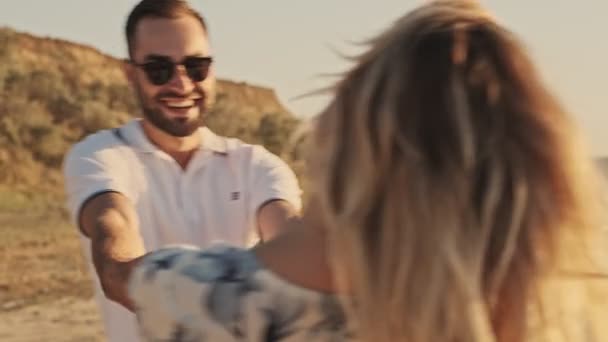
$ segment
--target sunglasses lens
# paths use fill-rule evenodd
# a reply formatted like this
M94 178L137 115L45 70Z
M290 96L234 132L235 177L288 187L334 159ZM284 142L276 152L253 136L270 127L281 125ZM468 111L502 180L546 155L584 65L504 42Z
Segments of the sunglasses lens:
M169 62L157 61L147 63L142 67L147 76L150 82L156 85L162 85L168 82L172 78L173 74L174 67L172 63Z
M206 79L208 75L211 63L211 58L189 58L184 61L184 65L186 69L188 76L195 82L200 82Z
M175 64L170 60L161 59L159 60L153 60L139 66L143 69L149 81L153 84L158 86L163 85L170 81L174 74L175 70ZM210 57L189 57L184 60L183 64L190 79L195 82L201 82L207 78L212 60Z

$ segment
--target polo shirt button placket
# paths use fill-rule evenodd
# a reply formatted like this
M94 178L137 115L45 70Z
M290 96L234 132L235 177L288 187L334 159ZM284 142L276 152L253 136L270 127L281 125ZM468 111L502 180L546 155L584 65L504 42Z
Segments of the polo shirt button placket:
M199 202L194 198L193 189L198 183L196 180L196 176L201 177L200 172L202 172L201 168L204 167L202 151L198 151L195 155L186 169L180 175L179 181L180 183L180 200L182 204L183 216L189 223L189 227L195 227L199 222L200 212L201 208L197 208L195 204Z
M177 184L177 190L171 195L175 196L177 207L178 209L183 211L184 207L183 194L183 189L182 180L184 172L179 165L174 159L167 155L163 153L161 156L165 161L169 162L169 166L172 172L175 182L174 184Z

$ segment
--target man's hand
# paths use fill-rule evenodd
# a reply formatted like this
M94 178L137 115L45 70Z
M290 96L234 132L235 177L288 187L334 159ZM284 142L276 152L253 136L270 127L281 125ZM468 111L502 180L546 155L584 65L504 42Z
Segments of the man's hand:
M300 216L297 210L288 202L284 200L271 200L262 205L258 212L257 219L258 229L258 233L261 241L267 241L272 239L287 229L292 222L298 220Z
M144 245L138 229L138 222L136 213L132 205L126 197L121 194L113 192L108 192L96 196L85 203L80 214L80 227L82 232L91 239L91 249L93 262L103 290L107 298L120 304L132 311L134 310L133 304L129 298L127 287L132 268L136 265L140 257L144 255L145 251Z

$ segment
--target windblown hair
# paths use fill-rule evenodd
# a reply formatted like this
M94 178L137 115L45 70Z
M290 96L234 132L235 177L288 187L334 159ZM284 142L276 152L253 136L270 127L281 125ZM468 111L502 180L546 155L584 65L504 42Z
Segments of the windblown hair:
M318 120L311 162L314 196L320 201L332 248L338 284L353 296L348 307L359 327L359 334L365 341L462 342L579 341L571 334L578 333L601 340L592 317L606 318L606 297L598 291L607 284L594 252L601 233L595 169L564 109L546 89L520 42L473 1L454 1L430 1L398 20L391 28L370 42L371 47L336 86L334 99ZM583 304L592 300L598 307Z

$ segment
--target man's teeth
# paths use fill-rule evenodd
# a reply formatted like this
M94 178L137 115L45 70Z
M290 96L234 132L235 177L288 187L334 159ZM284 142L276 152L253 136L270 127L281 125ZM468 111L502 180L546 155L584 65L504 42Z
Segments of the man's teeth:
M167 101L166 104L168 107L173 108L186 108L191 107L195 105L195 101L191 100L186 100L182 101Z

